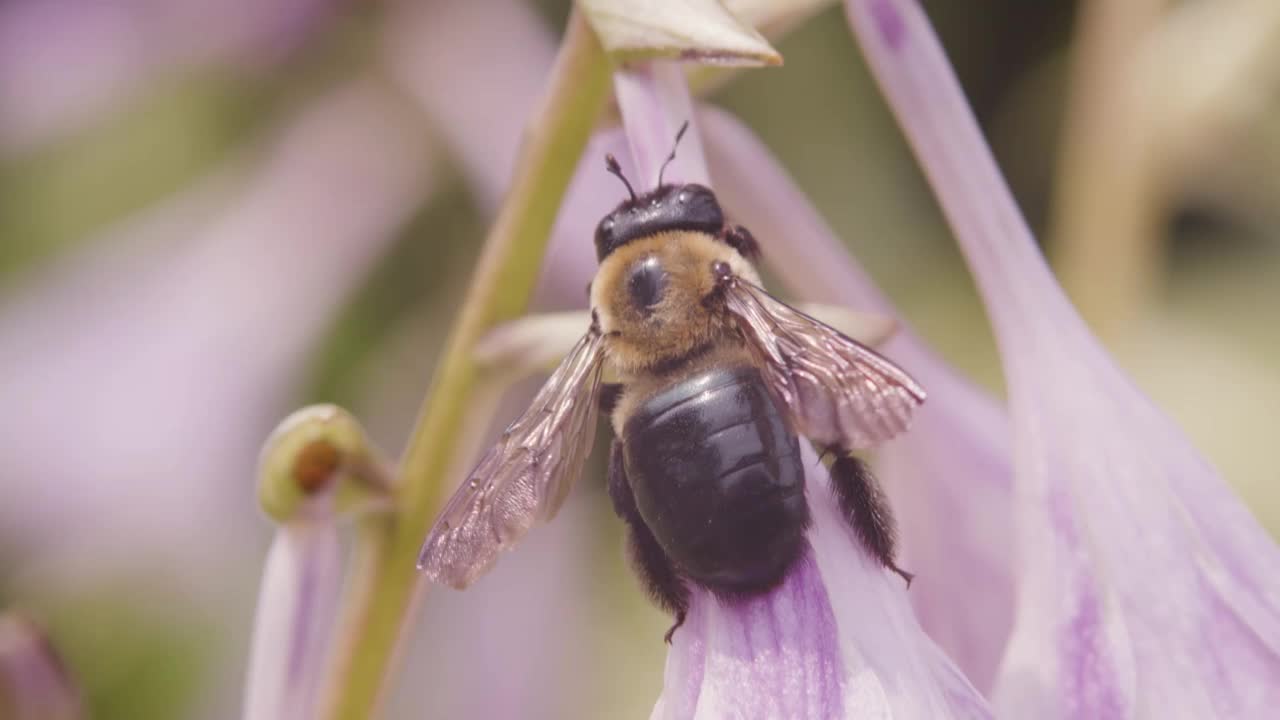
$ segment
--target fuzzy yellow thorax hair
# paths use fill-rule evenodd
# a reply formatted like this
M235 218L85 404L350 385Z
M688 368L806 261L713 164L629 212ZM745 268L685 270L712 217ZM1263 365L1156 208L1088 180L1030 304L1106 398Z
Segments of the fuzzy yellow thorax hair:
M672 231L633 241L614 250L602 262L591 287L591 304L599 319L608 358L622 376L632 376L675 363L712 346L729 332L720 316L702 302L714 293L717 282L710 268L715 261L727 262L735 274L754 283L760 283L755 268L733 248L704 233L685 231ZM651 309L636 308L628 287L629 277L638 264L655 257L667 274L667 285L661 301Z

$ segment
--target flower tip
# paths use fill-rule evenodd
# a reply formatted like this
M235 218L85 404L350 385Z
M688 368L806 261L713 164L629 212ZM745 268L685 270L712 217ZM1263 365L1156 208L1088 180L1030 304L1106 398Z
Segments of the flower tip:
M659 59L677 59L717 65L754 66L782 64L782 57L757 30L718 0L687 0L683 2L662 4L657 9L627 0L582 0L578 3L608 53L617 61L626 62Z
M763 66L774 67L782 66L784 62L783 56L770 46L754 52L738 53L696 48L689 48L664 52L660 50L652 53L632 52L628 54L628 60L646 60L658 58L671 58L706 65L728 67L759 67Z
M385 490L386 481L373 460L365 432L359 423L350 413L334 405L322 404L307 407L294 412L279 424L265 443L259 463L259 500L265 512L280 524L288 523L312 506L315 498L340 494L346 499L342 481L349 475L361 485Z
M22 614L11 611L0 615L0 717L16 720L70 720L83 716L80 695L62 659L38 624Z

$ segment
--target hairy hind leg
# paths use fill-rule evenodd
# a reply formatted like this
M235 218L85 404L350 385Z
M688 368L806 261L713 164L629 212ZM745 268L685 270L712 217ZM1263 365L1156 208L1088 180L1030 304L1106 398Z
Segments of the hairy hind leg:
M657 605L675 617L675 622L665 635L664 639L669 645L673 634L686 620L689 603L689 591L683 580L678 574L666 554L640 515L625 471L621 441L615 439L610 454L608 487L615 511L628 526L627 543L629 560L647 593Z
M896 565L894 559L896 540L896 528L887 499L867 466L859 459L850 455L838 455L832 464L830 470L832 485L844 518L848 521L863 544L882 564L902 577L909 587L914 576Z

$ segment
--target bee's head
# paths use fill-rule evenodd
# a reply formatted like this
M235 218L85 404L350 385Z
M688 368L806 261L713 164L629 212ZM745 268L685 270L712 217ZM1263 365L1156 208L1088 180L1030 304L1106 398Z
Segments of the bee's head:
M720 283L715 270L718 265L728 265L734 273L758 284L759 278L749 261L734 248L707 232L673 229L644 235L622 245L603 259L590 287L590 305L606 338L606 348L613 366L625 375L664 366L692 356L732 336L733 328L726 326L714 300Z
M600 221L594 236L600 268L589 289L592 308L606 337L608 354L615 368L625 373L642 372L684 361L733 334L706 302L716 292L717 280L712 268L725 263L743 278L760 282L752 264L759 254L753 237L741 226L727 226L719 202L710 188L699 184L663 184L660 170L656 189L637 196L613 155L606 155L606 168L624 183L630 196ZM676 136L677 145L687 123ZM674 147L667 163L676 156Z
M724 228L724 216L714 193L707 187L697 184L678 185L662 185L638 197L633 195L601 220L596 230L595 239L598 260L602 260L616 249L632 241L670 231L688 231L705 233L717 237ZM616 162L610 157L610 170L616 168Z

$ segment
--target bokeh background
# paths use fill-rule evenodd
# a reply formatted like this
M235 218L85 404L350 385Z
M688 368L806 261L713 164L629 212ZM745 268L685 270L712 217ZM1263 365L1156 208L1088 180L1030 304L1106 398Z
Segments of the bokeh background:
M362 418L379 445L394 454L404 443L501 191L524 116L536 97L569 6L564 0L383 0L0 0L0 609L21 609L47 629L96 718L227 718L238 713L256 587L272 527L254 501L254 469L261 440L288 410L315 401L339 402ZM1280 531L1280 475L1273 447L1280 407L1280 26L1269 2L936 0L925 2L1013 188L1072 296L1136 382L1176 419L1272 530ZM538 534L465 597L447 590L428 594L389 716L646 717L661 684L663 617L645 603L621 561L621 531L594 471L573 496L563 519ZM829 7L775 41L786 66L736 74L706 96L744 118L765 140L912 323L964 373L1000 393L999 359L964 263L866 70L838 7Z

